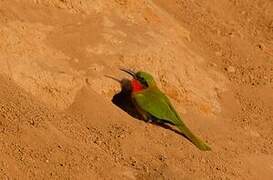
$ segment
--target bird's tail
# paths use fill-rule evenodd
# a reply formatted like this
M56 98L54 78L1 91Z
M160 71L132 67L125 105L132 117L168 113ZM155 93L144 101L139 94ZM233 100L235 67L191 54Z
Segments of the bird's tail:
M177 127L185 137L189 140L198 148L203 151L210 151L211 149L207 144L197 137L183 124L179 125L176 125Z

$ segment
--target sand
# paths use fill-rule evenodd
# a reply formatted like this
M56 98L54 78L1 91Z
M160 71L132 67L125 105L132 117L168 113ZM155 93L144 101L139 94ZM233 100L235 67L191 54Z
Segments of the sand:
M273 5L271 0L214 0L208 1L178 0L15 0L0 0L0 165L0 179L173 179L258 179L269 180L273 178ZM112 97L120 91L120 84L106 76L120 78L131 78L118 68L129 68L135 70L144 70L153 74L161 90L167 94L187 125L213 148L211 152L201 152L182 136L168 129L136 119L112 103Z

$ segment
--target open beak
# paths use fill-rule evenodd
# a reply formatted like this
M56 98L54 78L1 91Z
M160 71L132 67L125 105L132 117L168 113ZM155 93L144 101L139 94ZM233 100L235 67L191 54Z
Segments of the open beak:
M106 77L114 80L120 83L123 81L121 80L119 80L119 79L112 76L107 75L103 75Z
M135 79L136 79L136 73L133 71L129 69L126 69L120 68L120 70L129 74Z

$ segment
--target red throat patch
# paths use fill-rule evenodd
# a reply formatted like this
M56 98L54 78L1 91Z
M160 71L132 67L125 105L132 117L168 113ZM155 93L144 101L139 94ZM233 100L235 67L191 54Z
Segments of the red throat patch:
M142 86L140 82L138 80L134 79L132 79L131 82L131 84L133 88L133 92L137 92L142 90Z

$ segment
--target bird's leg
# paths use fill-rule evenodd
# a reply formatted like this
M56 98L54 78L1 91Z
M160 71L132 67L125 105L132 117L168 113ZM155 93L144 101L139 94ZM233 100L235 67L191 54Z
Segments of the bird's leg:
M149 118L150 117L146 115L148 114L141 114L142 117L145 122L150 122L152 120Z
M152 121L150 115L149 114L138 107L136 105L136 109L141 119L145 121L146 122L151 122Z
M152 122L152 120L149 114L145 112L141 112L139 113L143 120L148 123L148 122Z
M160 124L164 124L166 122L164 120L156 119L155 122Z

